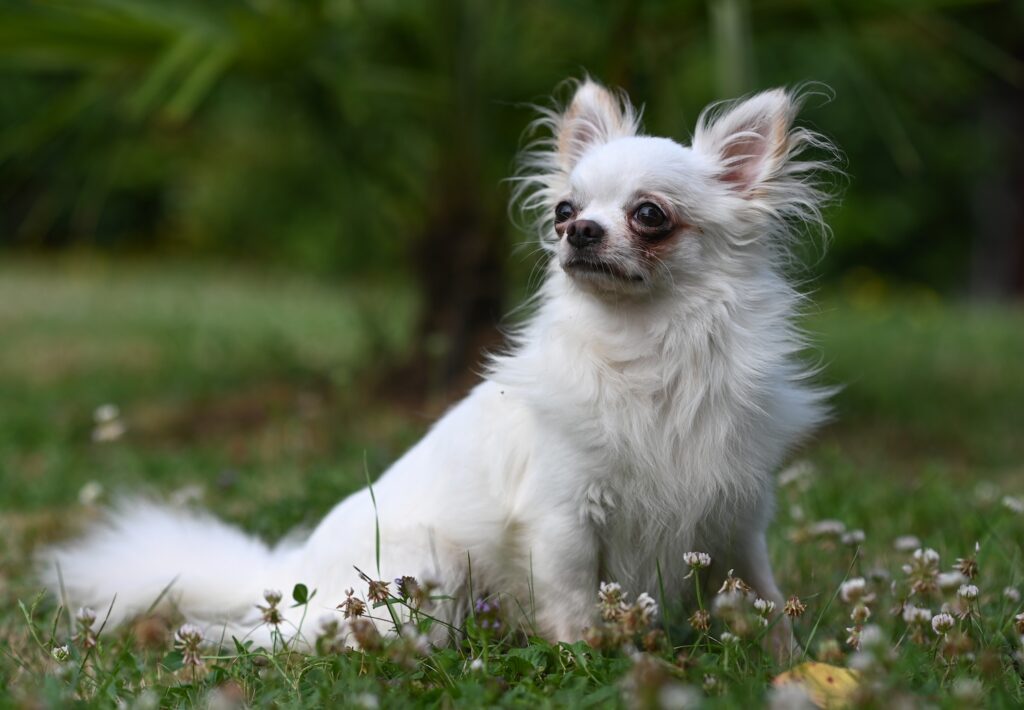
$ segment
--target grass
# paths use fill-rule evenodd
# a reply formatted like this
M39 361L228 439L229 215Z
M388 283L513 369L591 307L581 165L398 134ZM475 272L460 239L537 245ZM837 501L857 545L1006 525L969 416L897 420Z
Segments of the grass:
M191 265L69 260L56 262L11 262L0 266L0 616L0 705L194 706L210 704L387 706L666 706L699 700L711 707L750 707L773 697L769 682L780 670L748 636L760 633L752 607L714 613L709 634L696 632L675 600L679 590L649 590L660 602L664 631L653 633L626 613L572 647L511 639L472 621L460 646L424 652L408 640L363 653L344 650L330 634L322 637L318 655L205 648L202 668L191 667L173 641L168 620L149 619L88 646L51 600L39 600L30 572L30 552L41 543L69 535L117 490L143 488L181 499L192 499L268 538L317 521L340 497L364 484L366 467L375 475L424 431L434 414L372 400L363 381L373 363L402 351L414 307L404 289L386 284L331 285L278 274ZM1004 496L1024 498L1024 314L1020 310L952 306L927 298L850 291L827 298L807 320L818 341L827 380L845 385L836 399L837 420L797 457L806 463L787 476L770 542L781 585L808 606L795 629L809 656L862 670L854 702L867 707L894 704L1019 706L1024 700L1020 633L1013 618L1024 609L1003 587L1024 588L1024 518ZM911 534L939 553L941 572L976 552L978 600L957 602L956 589L914 594L910 600L936 614L944 603L968 615L944 636L894 615L915 580L928 585L931 569L902 570L911 553L894 549L894 539ZM846 642L857 603L838 594L844 579L866 579L869 636L881 639L857 652ZM111 442L94 441L96 408L116 403L127 431ZM865 532L862 544L843 544L838 527ZM66 644L70 658L56 661L53 650Z

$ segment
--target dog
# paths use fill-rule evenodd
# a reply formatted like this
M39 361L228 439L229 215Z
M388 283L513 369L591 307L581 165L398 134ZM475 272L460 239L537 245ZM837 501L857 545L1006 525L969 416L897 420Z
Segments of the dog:
M114 625L161 603L174 605L188 620L249 630L260 644L258 603L266 589L290 590L297 582L317 591L310 605L332 611L368 580L411 575L435 584L433 615L455 626L463 622L478 594L502 594L530 631L555 642L576 642L595 621L599 584L614 580L630 595L688 590L686 552L705 551L712 559L704 584L715 585L731 571L781 611L784 600L773 578L765 536L773 510L773 474L789 452L827 418L829 390L814 384L815 371L800 358L806 342L795 321L804 299L785 276L791 243L807 224L822 226L823 176L830 168L832 148L822 136L793 124L801 99L781 88L704 110L689 145L641 133L638 111L626 99L588 78L576 83L565 110L543 109L535 127L545 135L526 147L513 192L521 207L534 215L547 266L532 315L511 337L508 349L492 358L484 379L373 484L340 502L308 537L271 547L209 516L138 500L124 502L81 538L43 553L44 582L70 604L107 609ZM288 608L278 629L299 638L305 608ZM777 635L784 643L788 629L780 618ZM379 619L382 631L396 622Z

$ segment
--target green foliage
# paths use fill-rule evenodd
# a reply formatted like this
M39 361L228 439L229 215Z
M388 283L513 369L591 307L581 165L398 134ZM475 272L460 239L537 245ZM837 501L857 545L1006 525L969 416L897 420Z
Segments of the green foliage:
M628 90L646 106L649 130L685 139L704 104L763 86L818 81L833 87L836 98L829 106L811 100L806 117L847 152L850 179L844 208L831 216L837 238L825 268L837 274L858 263L885 274L945 288L962 282L978 218L978 184L1005 176L1017 159L1006 147L1013 122L992 122L1024 83L1024 66L1018 57L1021 2L968 3L922 0L913 3L716 0L706 3L606 0L597 3L446 0L439 2L358 2L354 0L180 0L172 4L155 0L9 0L0 7L0 227L3 242L23 246L82 244L114 248L212 252L259 260L281 260L323 271L398 270L416 256L413 246L444 206L464 199L483 215L482 239L508 232L501 179L509 174L519 136L531 116L524 104L543 100L562 78L587 72Z

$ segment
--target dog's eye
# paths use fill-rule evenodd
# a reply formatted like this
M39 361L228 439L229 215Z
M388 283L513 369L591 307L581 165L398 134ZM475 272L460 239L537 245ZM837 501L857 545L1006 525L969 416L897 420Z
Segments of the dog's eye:
M566 201L563 201L558 204L555 209L555 219L556 223L562 223L572 218L575 213L575 209L573 208L572 204Z
M650 202L644 202L634 211L634 219L646 228L656 229L666 226L667 217L663 211L656 205Z

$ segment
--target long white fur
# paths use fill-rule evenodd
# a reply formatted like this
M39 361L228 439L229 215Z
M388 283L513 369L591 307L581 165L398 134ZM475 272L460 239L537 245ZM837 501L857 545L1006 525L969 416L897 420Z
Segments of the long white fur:
M527 151L517 187L521 205L537 213L541 242L550 258L535 312L479 385L373 485L376 506L367 488L343 500L304 542L272 549L211 518L130 500L81 539L44 553L44 579L55 592L62 584L70 603L104 608L116 596L111 619L116 623L148 609L160 595L195 621L227 623L234 630L258 625L257 604L265 587L288 591L299 581L318 591L312 605L332 613L349 588L364 589L355 567L384 580L407 574L435 581L451 599L433 612L458 624L475 595L500 592L533 630L553 640L576 640L592 620L599 581L617 581L631 594L658 591L658 569L669 593L687 588L682 554L693 549L712 553L715 577L733 569L767 599L783 601L771 574L764 534L773 510L772 474L789 450L824 419L826 392L809 383L811 373L798 357L804 343L793 322L801 299L781 272L788 239L804 221L819 222L822 195L813 178L829 165L800 157L805 147L829 147L821 137L792 125L798 100L779 89L703 113L691 146L639 134L638 114L626 100L585 79L566 110L545 112L539 124L551 135ZM576 202L579 218L594 219L606 229L606 257L637 280L619 284L611 277L570 275L561 268L571 249L552 229L551 211L564 198ZM665 252L643 256L627 234L628 204L638 193L656 195L690 226ZM303 610L289 610L285 635L294 634ZM379 569L375 549L375 530L380 529ZM266 644L266 628L255 637Z

